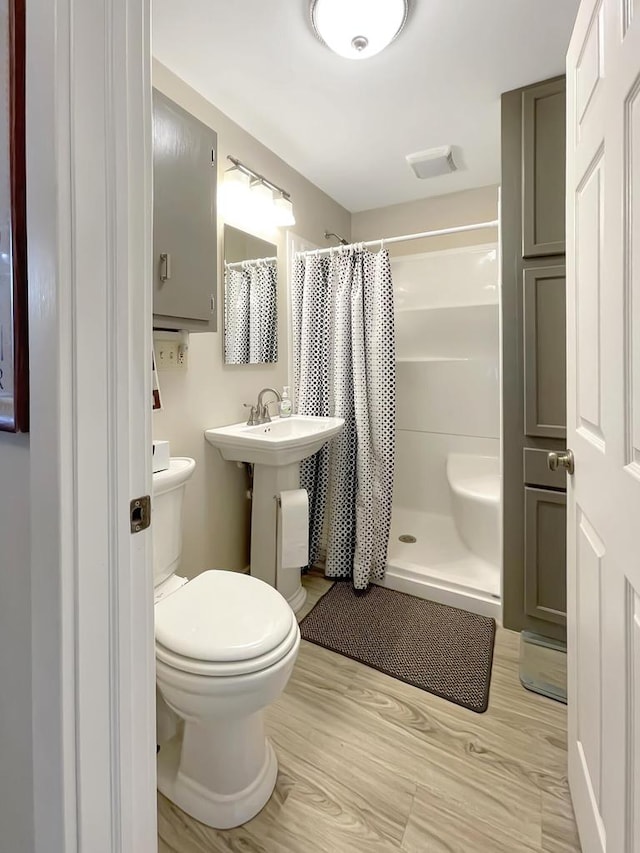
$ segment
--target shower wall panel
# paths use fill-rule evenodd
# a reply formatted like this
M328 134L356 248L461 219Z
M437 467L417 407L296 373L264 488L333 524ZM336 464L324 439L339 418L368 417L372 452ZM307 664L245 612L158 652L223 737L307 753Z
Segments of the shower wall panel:
M452 452L499 456L499 389L498 272L497 243L405 256L392 260L396 306L397 390L397 456L394 505L413 510L451 515L451 508L446 476L446 458Z
M394 490L394 505L422 512L452 516L451 493L446 476L446 460L449 453L463 453L484 456L499 457L499 442L497 438L488 438L405 430L401 430L398 434L396 454L396 474Z
M400 362L397 366L397 429L462 436L477 436L497 439L499 434L499 400L497 359L439 359L430 361Z

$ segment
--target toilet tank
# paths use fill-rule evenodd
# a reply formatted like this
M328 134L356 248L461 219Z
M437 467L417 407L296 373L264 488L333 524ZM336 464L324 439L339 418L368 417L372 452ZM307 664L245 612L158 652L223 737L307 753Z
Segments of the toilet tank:
M182 550L182 519L183 501L186 484L192 475L195 468L195 460L188 458L175 457L170 459L169 469L153 474L152 495L152 522L154 581L154 588L177 571L180 563Z

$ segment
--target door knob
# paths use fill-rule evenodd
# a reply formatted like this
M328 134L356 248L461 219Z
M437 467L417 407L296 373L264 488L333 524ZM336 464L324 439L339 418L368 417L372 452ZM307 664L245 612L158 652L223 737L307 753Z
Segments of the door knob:
M574 460L574 456L571 450L569 449L563 452L549 452L547 456L547 462L548 466L551 471L556 471L560 468L564 468L569 474L573 474L575 469Z

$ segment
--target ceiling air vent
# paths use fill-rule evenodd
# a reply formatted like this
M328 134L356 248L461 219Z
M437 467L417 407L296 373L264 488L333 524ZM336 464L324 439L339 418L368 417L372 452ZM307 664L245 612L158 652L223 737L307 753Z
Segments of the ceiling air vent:
M457 170L457 166L453 158L452 146L442 146L406 155L407 162L419 179L426 179L448 174Z

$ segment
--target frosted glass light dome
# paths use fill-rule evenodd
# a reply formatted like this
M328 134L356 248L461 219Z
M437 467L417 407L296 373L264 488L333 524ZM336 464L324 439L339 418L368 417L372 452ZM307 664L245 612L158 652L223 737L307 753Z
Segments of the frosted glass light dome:
M406 20L408 9L407 0L311 0L311 16L313 25L317 35L328 47L341 56L352 59L362 59L370 57L380 52L395 39L402 29Z

